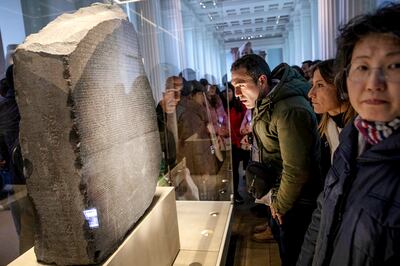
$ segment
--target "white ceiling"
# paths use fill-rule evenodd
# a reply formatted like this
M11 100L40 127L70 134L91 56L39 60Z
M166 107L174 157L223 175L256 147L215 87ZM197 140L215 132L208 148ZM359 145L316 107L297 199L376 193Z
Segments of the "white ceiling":
M230 0L184 0L196 14L208 27L213 27L219 33L226 43L241 41L245 39L260 40L265 40L282 37L287 30L287 27L293 13L296 0Z

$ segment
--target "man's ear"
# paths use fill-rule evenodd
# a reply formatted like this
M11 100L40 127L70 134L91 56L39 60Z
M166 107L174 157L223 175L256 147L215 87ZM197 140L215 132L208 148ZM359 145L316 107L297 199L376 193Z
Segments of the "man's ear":
M266 75L262 75L258 78L258 82L257 82L261 87L265 87L268 83L268 77L267 79Z

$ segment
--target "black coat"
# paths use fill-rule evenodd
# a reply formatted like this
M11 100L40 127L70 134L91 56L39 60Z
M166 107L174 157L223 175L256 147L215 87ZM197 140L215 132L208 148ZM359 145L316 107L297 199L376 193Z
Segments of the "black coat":
M311 224L306 235L297 265L333 265L337 266L356 265L364 266L371 265L400 265L400 129L388 138L368 149L358 156L358 131L351 122L342 132L340 138L340 144L334 156L334 162L326 178L325 187L318 200L318 209L314 212Z

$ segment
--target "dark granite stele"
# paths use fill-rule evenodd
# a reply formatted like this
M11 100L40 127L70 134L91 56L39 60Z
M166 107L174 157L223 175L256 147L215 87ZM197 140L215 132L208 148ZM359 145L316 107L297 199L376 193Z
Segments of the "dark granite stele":
M117 6L101 4L81 9L73 14L62 15L39 32L28 37L24 44L19 46L14 57L16 94L21 116L20 142L28 176L27 183L28 192L33 204L36 215L35 252L38 261L58 265L83 265L100 263L114 251L151 203L154 195L159 168L161 155L154 103L150 87L143 66L136 33L121 9Z

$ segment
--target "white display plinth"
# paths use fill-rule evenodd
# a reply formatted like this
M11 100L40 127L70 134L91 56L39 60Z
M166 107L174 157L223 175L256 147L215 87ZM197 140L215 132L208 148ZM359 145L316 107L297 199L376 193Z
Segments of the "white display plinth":
M226 256L232 211L232 202L222 201L175 201L174 187L158 187L152 204L130 234L116 251L103 265L110 266L140 265L147 266L167 266L171 265L178 266L196 265L209 266L223 265ZM32 248L8 265L15 266L41 266L45 264L37 263L33 248Z
M177 217L177 211L175 201L174 187L157 187L155 195L152 203L143 216L137 223L132 231L112 256L109 257L103 265L108 266L138 265L153 266L168 266L172 264L179 251L180 246L179 239L179 235ZM32 266L45 265L36 261L36 257L32 248L11 263L10 266Z
M230 201L176 201L177 206L179 229L181 249L173 265L178 266L196 265L209 266L224 265L225 258L229 241L231 217L233 207Z

